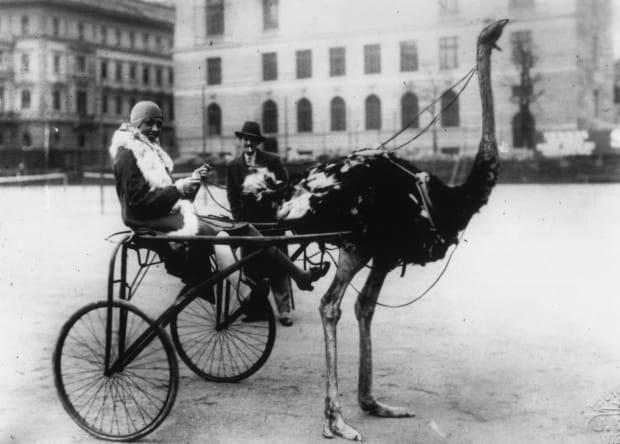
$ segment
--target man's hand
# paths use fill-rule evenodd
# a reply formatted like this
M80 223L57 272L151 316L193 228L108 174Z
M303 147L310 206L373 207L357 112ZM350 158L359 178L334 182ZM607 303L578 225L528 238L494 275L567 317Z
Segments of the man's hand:
M192 177L190 177L179 179L175 182L175 186L181 195L183 199L191 199L195 196L199 189L201 184L200 178L194 178L192 174Z

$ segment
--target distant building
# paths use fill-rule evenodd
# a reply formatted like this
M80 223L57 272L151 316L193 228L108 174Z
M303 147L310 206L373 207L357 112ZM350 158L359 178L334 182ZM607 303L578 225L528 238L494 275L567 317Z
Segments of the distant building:
M181 152L198 153L202 151L223 156L236 151L233 133L247 118L261 122L264 132L276 139L269 144L290 158L343 153L362 147L374 147L411 122L411 127L389 145L394 147L411 139L434 118L428 110L415 119L415 115L463 77L475 64L476 37L485 24L504 17L513 19L499 43L505 49L493 56L493 79L499 142L508 147L537 143L523 132L517 99L523 90L514 55L517 47L531 50L532 101L527 122L535 127L538 140L544 137L544 131L580 130L604 126L613 120L613 78L610 0L439 0L434 2L409 0L313 0L177 0L174 60L177 81L175 85L177 135ZM423 156L431 153L466 154L476 149L480 132L480 103L476 77L459 97L460 84L451 88L435 106L435 112L455 101L440 117L435 127L401 150L411 156Z
M123 120L127 120L130 108L137 101L150 98L161 105L168 120L162 137L164 145L174 145L172 88L173 76L171 52L173 44L174 7L133 0L0 0L0 169L10 169L25 161L26 167L35 168L47 165L72 170L80 170L87 166L96 166L107 159L106 149L112 133Z

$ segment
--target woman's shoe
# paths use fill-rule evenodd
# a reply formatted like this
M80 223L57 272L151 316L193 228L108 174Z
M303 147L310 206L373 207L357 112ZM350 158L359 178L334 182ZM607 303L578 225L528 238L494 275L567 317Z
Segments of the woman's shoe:
M313 290L312 283L326 275L330 268L331 264L330 262L324 262L320 264L322 265L312 267L308 270L310 275L306 278L295 282L300 290L310 291Z

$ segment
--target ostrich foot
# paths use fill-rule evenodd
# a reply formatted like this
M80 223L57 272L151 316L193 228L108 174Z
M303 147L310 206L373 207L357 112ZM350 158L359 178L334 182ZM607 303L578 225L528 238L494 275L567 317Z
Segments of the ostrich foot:
M371 415L379 417L412 417L416 416L414 410L406 408L390 406L379 402L375 399L371 397L371 398L360 400L360 406L363 411Z
M356 430L344 421L344 420L340 414L333 414L326 422L323 429L323 436L326 438L334 438L335 436L339 436L345 439L356 441L363 441L361 434Z

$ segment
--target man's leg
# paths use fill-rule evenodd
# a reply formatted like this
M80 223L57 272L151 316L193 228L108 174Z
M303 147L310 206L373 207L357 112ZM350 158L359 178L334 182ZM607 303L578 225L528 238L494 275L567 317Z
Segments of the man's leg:
M291 326L293 323L291 316L291 304L292 288L290 278L285 275L270 278L271 288L280 318L280 323L285 326Z

